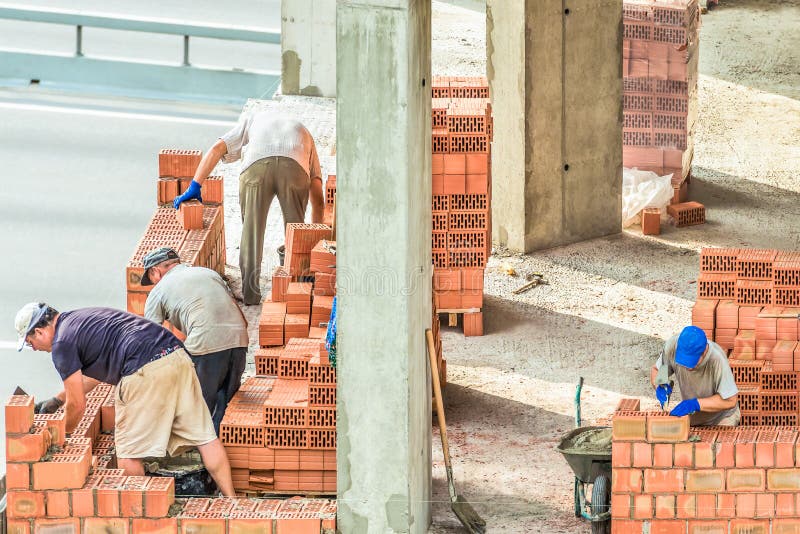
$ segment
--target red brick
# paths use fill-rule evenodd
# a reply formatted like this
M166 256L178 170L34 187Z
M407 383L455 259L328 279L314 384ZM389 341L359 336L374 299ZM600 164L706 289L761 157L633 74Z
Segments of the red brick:
M661 416L656 414L652 414L647 417L647 440L652 443L663 442L669 442L671 443L687 441L689 436L689 416L679 417Z
M34 401L33 397L26 395L12 395L5 406L5 418L6 434L23 433L27 433L33 424L34 412Z
M722 493L717 495L717 517L731 518L735 517L736 507L736 495L731 493Z
M7 508L6 512L9 519L44 517L46 513L44 494L43 492L20 491L12 491L7 493Z
M145 511L145 516L151 518L163 517L167 515L170 507L174 502L175 498L175 494L174 479L170 477L152 477L144 493Z
M632 444L633 456L633 467L651 467L653 464L653 446L648 443L641 443L637 442Z
M775 467L791 467L795 465L794 452L795 454L795 444L798 432L790 430L785 430L778 433L778 438L775 444Z
M637 493L642 491L642 486L643 474L642 470L636 469L624 469L621 468L612 470L612 491L616 492Z
M644 208L641 213L641 226L643 235L660 235L661 210L658 208Z
M129 519L125 518L109 518L89 517L84 520L83 534L128 534L129 530Z
M11 462L35 462L40 460L45 454L50 444L51 434L40 427L35 432L22 434L8 434L6 440L6 461Z
M775 495L771 494L765 493L756 495L756 512L755 517L760 518L771 518L775 516L776 506L775 499Z
M633 502L632 515L633 519L649 519L654 516L653 501L653 496L648 494L642 494L638 495L633 495Z
M64 456L58 455L49 461L34 463L32 467L33 483L33 488L39 490L62 489L78 489L84 486L91 464L91 459L87 452L82 456Z
M34 534L80 534L81 532L79 518L61 518L59 519L38 519L34 520Z
M47 491L45 499L46 501L46 516L53 518L62 518L71 516L70 498L70 491Z
M206 518L181 518L180 522L181 534L226 534L226 519Z
M727 471L727 490L734 492L764 491L765 487L765 471L761 469L731 469Z
M713 519L716 515L716 508L717 506L715 494L698 494L696 502L697 518L702 519Z
M696 506L696 494L690 494L682 493L677 495L676 502L676 513L677 517L686 519L691 518L695 518L697 513Z
M674 466L679 467L685 467L690 468L694 466L694 453L695 443L689 442L684 443L676 443L674 446Z
M88 483L81 489L72 491L72 515L76 517L90 517L96 515L93 483L86 482Z
M650 522L650 534L685 534L686 524L684 521L667 520L655 520Z
M730 528L730 534L770 534L770 528L769 521L749 519L735 519L731 521Z
M124 481L125 477L113 476L104 476L100 483L96 485L96 491L97 515L101 517L116 517L120 515L120 490Z
M646 469L644 472L644 491L647 493L670 493L683 491L684 471L679 469L660 470L658 469Z
M31 520L19 519L21 520L6 520L6 534L30 534L31 530Z
M646 438L646 418L645 414L638 412L616 412L612 419L612 427L613 441L644 441Z
M472 313L463 313L463 329L465 337L483 336L484 332L483 323L483 316L482 312L476 312Z
M723 520L704 521L702 520L689 520L687 526L688 529L687 534L728 534L728 522Z
M800 469L785 469L767 469L767 488L771 491L800 491Z
M236 517L237 514L233 514L229 517L228 524L228 534L272 534L272 519L268 519L260 518L261 519L242 517Z
M795 518L793 519L779 519L773 520L772 530L772 534L800 534L800 518Z
M135 518L132 521L132 534L176 534L178 530L178 523L177 518L143 519Z
M120 515L126 517L142 517L144 514L144 491L151 478L143 476L130 476L126 478L120 491Z
M710 470L708 469L702 469L700 470L688 470L686 473L685 487L687 492L718 492L725 490L725 472L721 469Z
M642 534L642 528L643 524L641 521L625 520L621 520L617 519L612 521L612 534Z
M6 485L7 489L30 489L31 482L30 471L30 464L26 463L8 463L6 466Z
M781 517L790 517L795 515L795 495L790 493L778 493L775 495L776 499L776 516Z
M659 495L655 497L655 517L662 519L671 519L675 518L676 512L676 495Z
M630 519L631 515L631 501L632 497L630 495L616 493L611 495L611 517L618 519Z
M714 447L715 453L714 457L715 467L722 468L734 467L735 463L734 448L735 441L739 433L735 431L724 431L718 433Z
M755 442L758 431L756 430L742 430L736 443L735 444L735 464L737 468L744 467L755 467Z
M673 444L658 443L653 445L653 467L661 467L668 468L673 466Z
M627 442L612 442L612 467L631 467L632 463L632 444ZM20 464L24 466L28 464Z

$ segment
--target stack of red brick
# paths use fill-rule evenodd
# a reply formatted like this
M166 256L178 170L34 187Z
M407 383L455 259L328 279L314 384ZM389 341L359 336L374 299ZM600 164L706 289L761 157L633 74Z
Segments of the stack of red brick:
M202 158L202 152L198 150L186 150L162 149L158 154L159 166L159 174L157 196L159 206L171 206L175 197L186 191ZM222 176L209 176L203 184L202 189L203 202L209 204L222 204L224 196Z
M694 128L698 113L697 95L699 45L699 11L697 0L626 0L623 4L623 163L625 167L652 171L660 175L672 174L674 196L669 213L678 226L704 223L704 207L699 203L683 206L688 197L687 183L689 179L693 154Z
M172 209L173 187L184 182L173 178L166 179L162 177L159 181L158 200L159 205L126 268L127 308L129 312L143 316L146 298L152 286L141 286L141 277L144 271L142 261L145 254L153 249L166 246L174 248L179 254L182 262L192 265L207 267L224 275L226 259L224 223L224 213L222 205L222 179L207 180L203 186L204 204L195 201L183 203L179 211ZM159 167L161 176L192 175L200 159L200 151L162 150L159 154ZM164 184L171 184L168 191Z
M114 428L114 411L105 409L114 393L111 386L102 383L89 393L84 417L69 438L65 438L65 423L63 409L52 415L34 415L34 399L29 396L12 396L5 406L7 445L6 471L8 534L56 531L74 533L82 532L100 534L204 532L310 532L328 534L335 532L336 502L330 500L298 498L280 501L239 498L191 499L184 504L175 500L174 478L167 477L125 476L122 470L111 468L115 461L113 435L100 433L102 428ZM333 475L335 491L335 469Z
M220 436L231 462L234 485L238 491L253 493L293 493L332 494L336 492L336 372L329 362L321 339L297 339L282 348L259 350L255 356L257 376L247 379L230 404L221 425Z
M641 412L637 410L616 412L613 418L611 532L623 534L661 533L666 534L745 534L794 533L800 531L800 446L797 427L707 427L689 428L688 418L669 417L660 412Z
M434 77L432 88L432 150L432 254L435 274L434 283L435 307L437 311L463 313L464 334L468 336L483 335L483 276L486 263L491 251L491 164L492 117L487 78Z
M797 425L800 412L798 380L800 373L800 332L798 328L798 316L800 312L800 253L758 249L706 248L701 251L698 299L692 310L692 323L705 331L708 337L730 353L729 361L740 389L739 401L744 424L781 425Z
M100 434L101 428L109 423L100 419L110 417L113 429L113 411L100 410L106 399L114 395L111 386L102 383L89 393L83 418L69 438L65 438L65 423L63 409L52 415L34 415L34 399L28 396L12 396L6 405L7 463L8 533L19 534L59 529L64 532L127 532L131 522L142 531L150 531L162 518L166 518L174 501L174 480L170 478L142 477L126 477L121 470L109 468L113 461L113 437Z

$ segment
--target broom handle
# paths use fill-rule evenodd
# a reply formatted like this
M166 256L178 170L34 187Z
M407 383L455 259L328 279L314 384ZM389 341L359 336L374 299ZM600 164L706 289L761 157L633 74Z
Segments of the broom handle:
M447 437L446 422L442 399L441 388L433 335L431 329L426 329L426 334L427 346L432 375L432 379L437 416L439 422L442 445L445 460L445 464L448 469L451 469L451 464L448 440Z

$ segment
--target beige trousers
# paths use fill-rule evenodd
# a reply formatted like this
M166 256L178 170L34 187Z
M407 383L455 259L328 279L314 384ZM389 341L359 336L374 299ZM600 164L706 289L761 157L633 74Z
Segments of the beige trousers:
M310 178L303 168L292 158L275 156L261 159L255 162L240 175L239 184L239 198L243 224L240 251L239 263L242 276L242 286L244 302L248 305L258 304L261 300L260 279L265 229L269 210L275 196L278 197L284 220L284 233L286 223L303 223L309 198Z

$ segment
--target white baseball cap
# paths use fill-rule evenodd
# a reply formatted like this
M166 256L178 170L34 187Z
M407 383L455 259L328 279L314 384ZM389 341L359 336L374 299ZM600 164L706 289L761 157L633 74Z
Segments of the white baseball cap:
M17 312L15 320L15 325L19 338L17 351L21 351L24 347L26 338L34 327L44 315L49 307L44 303L32 302L25 305Z

